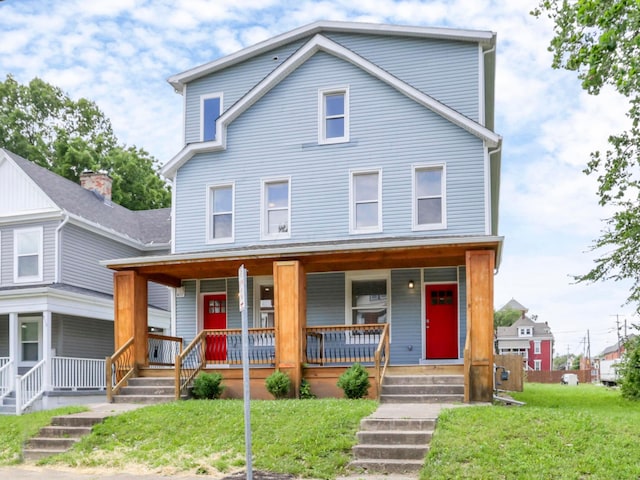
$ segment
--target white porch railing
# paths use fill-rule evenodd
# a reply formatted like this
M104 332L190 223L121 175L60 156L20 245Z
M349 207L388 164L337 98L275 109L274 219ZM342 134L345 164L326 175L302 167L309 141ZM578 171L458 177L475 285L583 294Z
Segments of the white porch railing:
M54 389L69 389L73 391L81 389L88 389L103 390L106 388L105 365L105 359L94 359L63 357L52 357L51 374L51 387Z
M14 388L13 363L8 357L2 357L0 360L0 401L12 392Z
M27 373L22 376L18 376L16 380L16 415L20 415L44 393L44 378L45 360L41 360Z

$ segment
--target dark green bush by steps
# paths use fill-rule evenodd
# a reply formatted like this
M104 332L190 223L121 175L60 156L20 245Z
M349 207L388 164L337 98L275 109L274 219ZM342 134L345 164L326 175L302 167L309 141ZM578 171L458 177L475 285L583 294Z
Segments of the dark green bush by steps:
M275 399L282 399L287 397L291 388L291 380L288 375L280 371L276 371L272 374L266 378L265 382L267 391L274 396Z
M209 373L201 372L194 381L192 392L193 396L197 399L218 399L222 394L224 387L222 384L222 375L219 373Z
M351 367L344 372L338 379L337 386L343 390L346 398L351 399L359 399L367 396L370 385L369 376L367 370L358 363L354 363Z

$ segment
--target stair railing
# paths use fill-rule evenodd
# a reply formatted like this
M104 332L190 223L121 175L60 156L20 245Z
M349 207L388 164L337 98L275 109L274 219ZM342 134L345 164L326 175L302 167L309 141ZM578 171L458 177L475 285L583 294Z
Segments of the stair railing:
M16 415L20 415L39 398L44 394L44 370L46 367L46 361L43 359L30 369L25 375L17 377L16 382Z
M186 393L186 389L191 381L203 367L205 363L206 341L207 330L202 330L182 352L175 357L175 397L178 401L182 395Z
M133 348L134 338L132 337L111 356L105 358L106 378L106 386L107 402L110 403L113 401L113 395L117 394L120 389L126 384L129 378L135 376L137 368L133 353Z
M0 368L0 404L2 404L2 400L10 394L14 389L14 380L15 380L13 368L14 361L7 359L7 361L3 362Z
M375 352L375 357L376 386L376 390L378 401L380 398L382 381L383 381L390 358L390 347L389 328L389 324L385 324L382 332L380 336L380 340L377 348Z

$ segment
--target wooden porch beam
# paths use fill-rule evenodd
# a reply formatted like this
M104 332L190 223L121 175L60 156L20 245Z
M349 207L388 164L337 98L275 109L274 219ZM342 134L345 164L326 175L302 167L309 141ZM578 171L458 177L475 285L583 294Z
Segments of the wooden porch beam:
M148 366L148 321L147 314L148 308L147 279L133 270L114 272L114 337L116 351L132 337L134 338L133 350L135 363L140 366Z

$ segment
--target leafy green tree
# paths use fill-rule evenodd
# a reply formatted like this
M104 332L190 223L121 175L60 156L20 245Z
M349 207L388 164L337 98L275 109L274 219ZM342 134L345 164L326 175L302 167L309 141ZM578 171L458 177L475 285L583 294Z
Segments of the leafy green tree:
M133 210L160 208L170 205L170 190L157 172L157 161L145 151L134 146L130 147L119 145L110 122L95 103L83 98L74 101L60 89L37 78L30 81L28 85L20 85L11 75L7 75L6 80L0 83L0 146L36 163L70 180L78 182L81 173L86 170L107 172L113 179L112 197L115 202Z
M633 400L640 400L640 336L632 336L625 343L625 353L621 365L618 371L621 379L621 392L624 397Z
M636 254L640 248L640 171L638 164L640 143L640 3L633 0L543 0L532 13L536 16L547 15L554 21L554 35L548 48L553 54L552 67L575 71L582 84L582 88L590 94L597 95L606 86L612 87L628 99L627 115L630 121L630 129L609 135L609 146L605 152L597 151L592 153L585 170L587 174L597 176L599 204L615 206L616 213L609 219L602 235L593 243L593 250L607 251L597 258L594 267L586 274L575 277L579 281L619 280L628 279L633 280L628 300L637 303L640 311L640 257Z
M509 309L502 309L494 312L494 329L501 327L510 326L521 317L521 312L517 310Z

